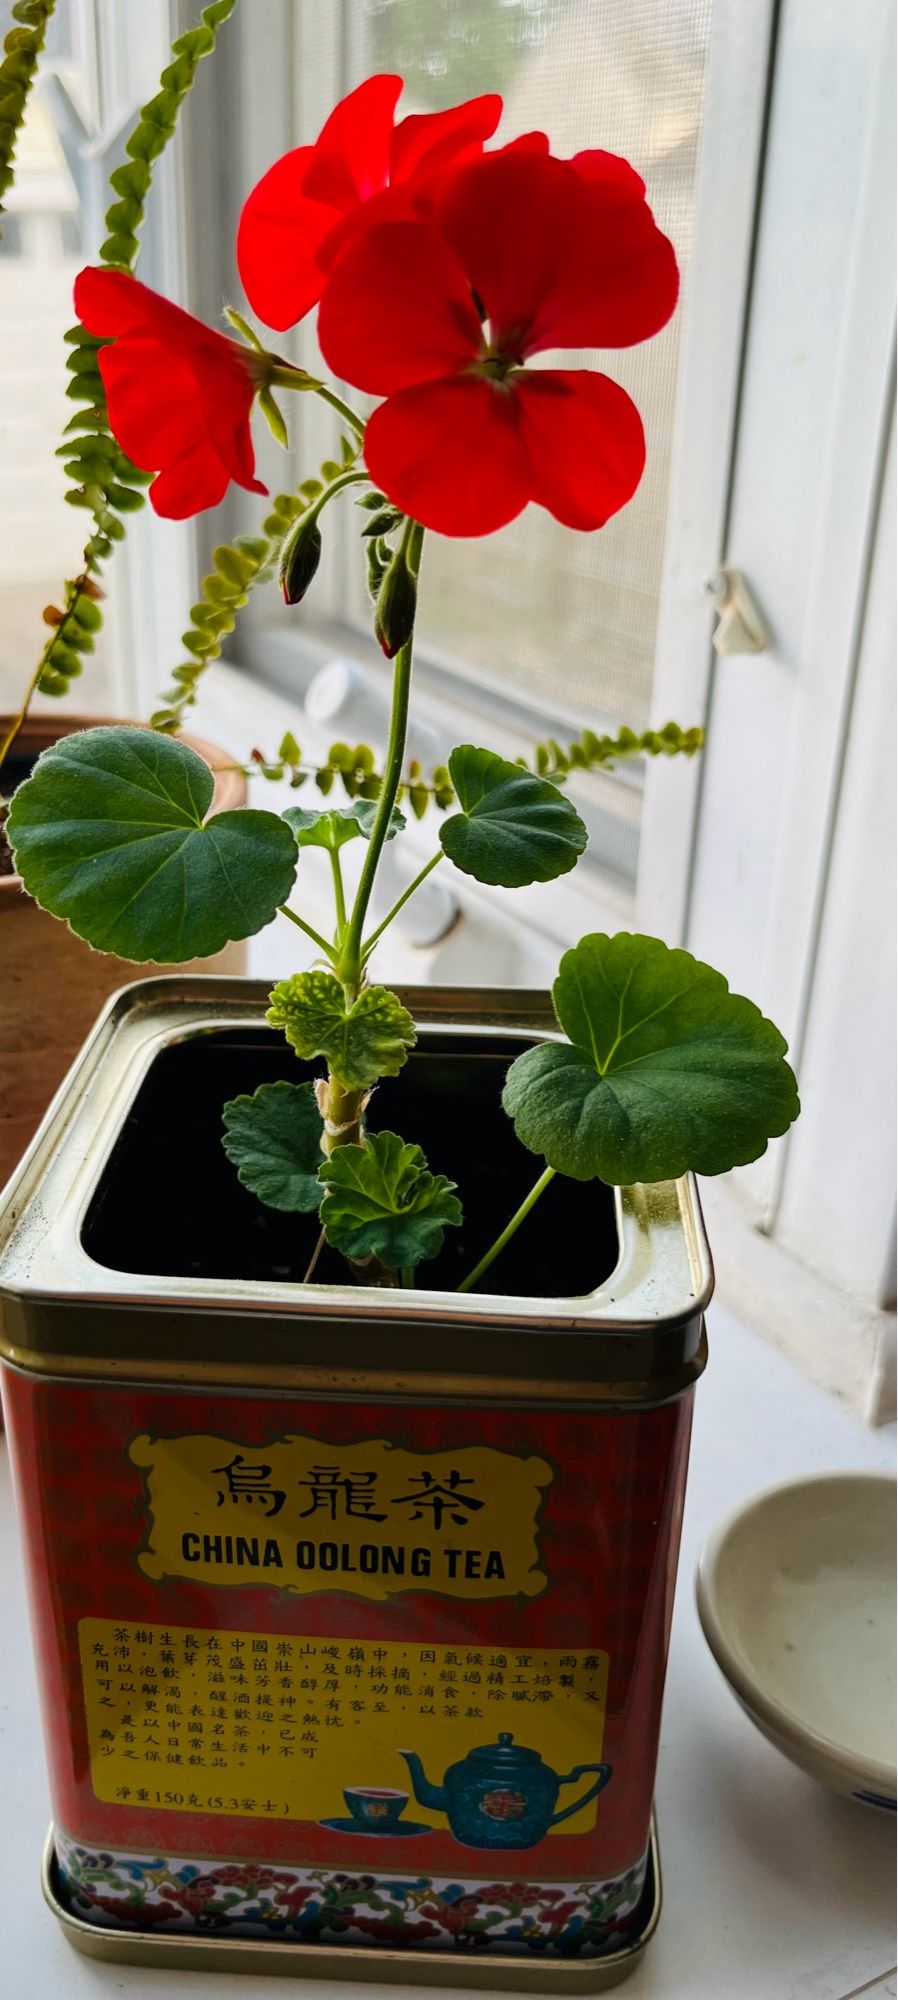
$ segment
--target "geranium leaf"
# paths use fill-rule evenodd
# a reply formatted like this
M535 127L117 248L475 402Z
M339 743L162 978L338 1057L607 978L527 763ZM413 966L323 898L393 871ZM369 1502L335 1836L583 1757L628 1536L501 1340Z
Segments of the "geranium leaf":
M556 1015L570 1042L540 1045L517 1059L509 1070L502 1101L523 1144L561 1172L582 1181L595 1177L617 1185L672 1179L689 1170L713 1176L761 1156L770 1138L783 1134L800 1110L795 1078L785 1059L786 1041L750 1000L730 993L724 976L685 952L644 936L592 934L564 955L553 992Z
M463 1214L451 1180L431 1173L421 1149L387 1130L369 1136L365 1145L338 1146L320 1168L320 1181L326 1192L320 1215L328 1242L344 1254L357 1259L375 1256L391 1269L411 1266L437 1255L442 1245L444 1227L459 1225Z
M395 1075L406 1061L409 1048L415 1043L415 1027L411 1016L391 991L381 987L366 987L350 1009L346 1005L343 989L336 977L324 971L313 970L296 974L275 986L266 1019L283 1030L289 1043L303 1060L323 1055L336 1079L347 1089L367 1089L381 1077Z
M484 883L512 887L550 880L572 869L587 843L587 829L568 799L552 784L484 749L462 744L449 757L449 771L461 810L442 824L439 837L444 851L459 869Z
M98 727L68 735L42 754L31 777L16 792L7 827L23 884L39 905L61 919L96 949L136 961L168 963L215 954L226 942L252 936L267 924L290 893L298 862L294 838L278 815L256 810L230 811L205 820L213 797L213 776L205 761L186 745L155 732L123 727Z
M316 846L335 851L359 836L370 840L377 808L377 801L358 799L350 807L319 810L308 808L289 808L281 815L293 831L299 847ZM407 825L404 815L394 806L386 839L391 839Z
M227 1156L236 1167L239 1181L266 1205L277 1210L310 1213L319 1207L322 1192L317 1178L321 1160L322 1122L312 1083L296 1085L285 1080L260 1086L253 1095L241 1095L223 1106L225 1133L222 1143Z

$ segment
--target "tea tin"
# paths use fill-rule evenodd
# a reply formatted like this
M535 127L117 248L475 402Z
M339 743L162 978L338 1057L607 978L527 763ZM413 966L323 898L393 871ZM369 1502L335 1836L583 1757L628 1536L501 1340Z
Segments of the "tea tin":
M660 1889L651 1805L694 1387L705 1361L703 1315L713 1281L692 1180L620 1191L578 1190L596 1230L614 1226L613 1265L593 1290L564 1298L368 1288L216 1274L229 1244L191 1275L179 1251L141 1271L136 1238L108 1226L149 1132L154 1079L179 1077L177 1146L192 1146L191 1077L236 1064L240 1073L283 1058L264 1026L265 988L255 981L178 977L139 982L109 1003L7 1193L0 1230L3 1384L41 1687L54 1819L44 1889L72 1941L97 1956L424 1982L597 1992L629 1970L655 1924ZM401 995L419 1023L419 1085L458 1099L470 1077L497 1079L520 1045L554 1032L545 996L413 989Z

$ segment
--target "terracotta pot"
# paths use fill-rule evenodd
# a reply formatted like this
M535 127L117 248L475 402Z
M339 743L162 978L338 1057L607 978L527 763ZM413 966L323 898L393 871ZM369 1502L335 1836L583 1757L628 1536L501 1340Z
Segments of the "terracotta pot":
M0 876L0 1188L7 1181L105 1000L117 987L158 972L160 968L94 952L62 923L37 907L14 874ZM46 714L29 719L17 739L13 756L32 758L64 736L107 719L66 714L65 719ZM247 782L242 772L224 767L232 762L227 753L189 734L182 739L203 756L215 774L214 811L233 810L245 804ZM233 942L211 958L193 961L180 969L190 972L243 973L246 961L246 944ZM0 716L0 740L10 720Z

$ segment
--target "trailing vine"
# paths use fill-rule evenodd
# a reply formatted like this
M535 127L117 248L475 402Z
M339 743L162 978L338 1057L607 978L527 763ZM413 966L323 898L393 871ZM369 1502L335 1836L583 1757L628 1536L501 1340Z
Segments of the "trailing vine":
M86 540L80 573L66 583L62 606L48 605L43 618L51 629L20 709L0 747L0 768L26 717L34 692L61 697L82 668L84 655L93 650L102 618L98 602L103 595L95 580L126 528L121 517L143 506L143 491L153 475L136 468L111 434L97 353L106 342L77 324L64 336L69 349L67 398L81 405L65 428L57 456L63 458L70 485L65 495L67 503L92 515L92 529ZM127 160L109 176L115 198L105 214L106 233L98 259L106 267L131 274L139 256L139 234L155 164L174 134L181 106L192 88L200 60L214 52L218 29L233 12L237 0L215 0L202 9L199 24L174 40L169 63L162 72L159 92L142 107L136 126L125 143ZM19 19L41 16L38 51L52 6L47 0L21 0L14 12ZM36 50L25 85L26 53L13 50L15 88L27 94L37 57ZM4 145L6 99L0 100L0 189L9 146Z
M340 442L341 463L329 459L322 464L319 476L303 482L297 492L276 494L258 537L242 536L213 550L213 569L202 580L200 600L191 607L189 628L181 635L187 656L172 671L171 684L162 694L162 704L151 717L151 728L170 734L182 726L185 711L195 703L198 684L208 667L220 656L224 640L234 628L237 613L246 603L252 587L271 579L291 529L304 517L312 518L329 490L345 478L358 455L358 444L343 436ZM281 776L282 757L273 761Z
M698 726L685 730L671 721L661 729L638 733L625 726L614 735L599 735L587 729L565 749L553 738L536 744L529 757L521 754L515 761L521 769L561 786L573 771L585 772L613 768L617 762L637 755L693 757L704 745L704 731ZM295 789L312 779L325 797L338 780L347 798L377 799L382 783L373 748L362 743L353 747L340 741L331 744L326 761L319 765L304 763L301 748L292 732L286 733L274 757L253 749L249 766L241 767L247 776L256 773L274 782L289 779ZM410 760L397 794L398 803L408 803L416 819L421 819L432 803L438 811L446 811L456 803L456 794L446 765L435 765L426 780L419 762Z
M18 0L11 10L13 20L18 24L9 31L3 43L3 58L0 64L0 217L3 213L2 202L14 179L14 155L30 91L34 82L44 43L47 25L54 11L56 0Z

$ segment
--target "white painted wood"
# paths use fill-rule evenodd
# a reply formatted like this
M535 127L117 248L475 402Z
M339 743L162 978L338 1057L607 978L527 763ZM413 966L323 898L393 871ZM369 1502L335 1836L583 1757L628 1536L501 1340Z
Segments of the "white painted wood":
M895 771L895 673L896 639L894 557L896 532L895 445L893 429L833 847L802 1062L803 1111L788 1152L776 1235L798 1254L872 1304L880 1301L887 1286L895 1207L895 1153L891 1111L896 1092L894 915L896 887Z
M675 718L685 727L704 722L708 703L714 611L704 587L722 556L775 8L772 0L716 0L708 64L696 204L694 251L688 289L680 308L684 317L664 568L660 603L652 702L653 727ZM674 944L683 944L694 826L700 787L700 761L648 764L645 774L637 887L637 926Z
M888 0L785 0L781 16L727 555L746 574L777 639L770 654L716 664L689 930L690 947L723 968L736 988L755 997L800 1052L864 594L890 365L894 304L889 155L892 13ZM780 1146L742 1177L768 1227L775 1221Z

